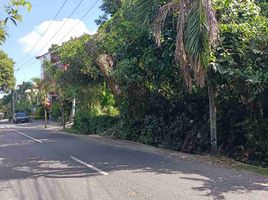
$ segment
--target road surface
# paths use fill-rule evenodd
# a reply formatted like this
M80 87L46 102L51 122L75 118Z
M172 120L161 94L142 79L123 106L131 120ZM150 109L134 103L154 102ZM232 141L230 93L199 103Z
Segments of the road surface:
M218 166L199 160L185 158L185 154L178 153L178 158L171 157L166 153L147 151L145 145L139 145L128 142L123 142L91 137L79 137L61 133L52 128L46 130L37 123L17 125L2 123L0 127L0 200L7 200L190 200L195 199L200 200L219 199L268 200L268 178L248 172L239 171Z

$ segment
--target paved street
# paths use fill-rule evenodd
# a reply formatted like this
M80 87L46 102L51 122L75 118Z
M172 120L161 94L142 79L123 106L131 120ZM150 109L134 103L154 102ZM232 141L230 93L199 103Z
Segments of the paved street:
M171 157L166 153L146 151L146 146L131 143L91 137L87 138L68 135L58 132L52 128L46 130L38 123L14 125L3 121L0 125L0 200L7 200L131 200L185 200L196 199L200 200L213 199L268 200L268 178L263 177L249 172L244 172L217 166L198 160L184 158L184 154L178 153L178 159Z

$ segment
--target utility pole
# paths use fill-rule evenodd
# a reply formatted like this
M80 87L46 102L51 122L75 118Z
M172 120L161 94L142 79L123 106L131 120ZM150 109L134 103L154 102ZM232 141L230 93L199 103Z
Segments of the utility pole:
M45 117L45 128L47 128L47 109L45 105L44 109Z
M16 99L16 93L14 89L12 92L12 114L11 118L12 120L15 113L15 109Z
M44 112L45 124L45 128L47 128L48 120L47 111L48 103L49 105L47 96L46 94L43 102Z
M62 123L63 129L67 128L65 126L65 115L64 104L62 107Z

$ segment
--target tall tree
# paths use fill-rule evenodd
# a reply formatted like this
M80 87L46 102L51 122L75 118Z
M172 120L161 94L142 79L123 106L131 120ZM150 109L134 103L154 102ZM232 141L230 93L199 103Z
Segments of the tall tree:
M15 89L16 99L16 112L20 112L18 111L25 112L31 112L31 109L34 105L36 97L33 84L31 83L33 82L23 82L22 84L18 85L16 91Z
M34 78L32 79L35 89L39 90L38 91L38 97L41 104L44 108L45 114L45 128L47 128L47 102L48 104L47 99L47 94L49 90L50 84L50 83L45 80L43 80L39 78Z
M100 9L105 13L99 17L100 18L94 21L99 25L103 24L108 20L109 16L112 16L118 11L122 4L122 0L105 0L101 1L103 2L101 6L100 5Z
M138 16L143 17L146 22L149 17L148 13L156 3L162 3L162 5L159 9L157 16L153 23L155 41L160 47L161 43L161 31L165 24L165 20L170 12L177 13L177 25L176 30L177 34L176 41L176 48L174 53L176 64L180 66L187 87L190 93L191 92L194 84L200 87L204 87L207 83L209 100L211 147L212 152L216 152L217 148L216 115L215 94L215 90L210 78L210 76L208 76L210 55L217 43L219 31L215 13L211 0L172 0L165 2L154 0L149 1L147 0L137 0L136 6L138 11Z
M2 51L0 51L0 91L6 91L13 88L15 84L14 71L13 67L14 65L14 61L13 63L12 59L8 58L7 54Z

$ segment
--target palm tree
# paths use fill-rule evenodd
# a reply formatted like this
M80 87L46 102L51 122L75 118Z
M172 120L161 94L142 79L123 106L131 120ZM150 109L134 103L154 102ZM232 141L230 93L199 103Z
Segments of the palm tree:
M39 78L32 78L33 86L38 92L38 96L37 98L42 101L44 101L45 95L45 94L43 90L44 85L42 80Z
M7 34L3 27L0 25L0 45L2 45L6 39L6 36Z
M47 98L47 95L49 86L47 82L46 81L39 78L34 78L32 79L35 89L39 90L38 91L38 97L36 98L40 99L42 105L43 105L45 113L45 128L47 128L47 110L46 106L47 102L46 103Z
M170 0L166 2L159 8L158 13L153 23L154 35L157 45L161 46L161 31L165 24L166 17L171 10L177 17L177 25L176 30L177 34L176 39L176 48L174 53L176 62L180 67L188 90L190 93L194 84L200 87L205 87L207 82L208 94L209 98L210 118L211 152L215 152L217 149L216 114L215 95L215 90L213 85L211 82L209 74L209 60L210 54L217 43L219 31L215 13L213 9L211 0ZM138 10L138 16L146 17L144 19L149 18L149 12L153 6L158 5L164 1L158 0L137 0L136 5L136 10Z

